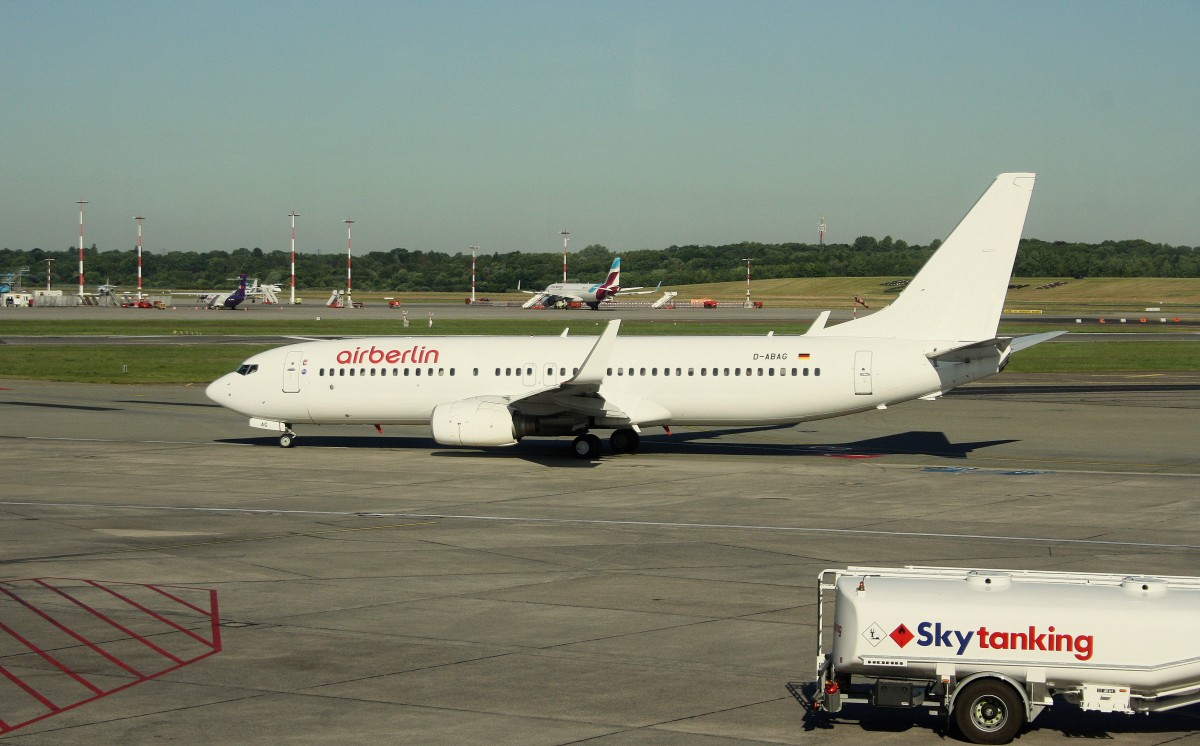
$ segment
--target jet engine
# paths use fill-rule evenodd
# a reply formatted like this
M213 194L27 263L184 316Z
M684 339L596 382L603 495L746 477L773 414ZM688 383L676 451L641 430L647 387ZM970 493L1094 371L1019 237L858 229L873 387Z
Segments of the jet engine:
M472 398L439 405L434 408L431 417L431 425L434 439L441 444L479 447L512 445L517 442L513 416L505 402L484 398Z

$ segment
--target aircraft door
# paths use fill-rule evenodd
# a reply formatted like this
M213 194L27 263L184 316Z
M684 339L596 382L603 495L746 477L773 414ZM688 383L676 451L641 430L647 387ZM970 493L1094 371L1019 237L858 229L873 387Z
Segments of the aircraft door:
M871 395L873 391L872 382L872 351L857 351L855 355L854 374L855 395Z
M299 350L288 351L285 360L283 374L283 393L298 393L300 389L301 369L303 361L303 352Z

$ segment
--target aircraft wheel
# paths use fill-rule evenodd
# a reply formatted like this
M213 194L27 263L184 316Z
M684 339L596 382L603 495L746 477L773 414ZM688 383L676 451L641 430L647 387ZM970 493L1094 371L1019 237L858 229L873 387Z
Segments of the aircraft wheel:
M622 428L614 431L610 437L610 446L613 451L617 453L631 453L636 451L640 444L640 436L636 431L630 428Z
M295 435L291 433L286 433L281 436L279 441L282 448L292 448L295 444Z
M596 459L599 455L601 444L598 437L589 433L584 435L579 436L573 441L572 448L574 456L579 459L586 460Z
M969 684L955 699L955 722L964 738L975 744L1006 744L1012 741L1024 724L1025 717L1022 699L1016 691L1006 682L994 679L980 679Z

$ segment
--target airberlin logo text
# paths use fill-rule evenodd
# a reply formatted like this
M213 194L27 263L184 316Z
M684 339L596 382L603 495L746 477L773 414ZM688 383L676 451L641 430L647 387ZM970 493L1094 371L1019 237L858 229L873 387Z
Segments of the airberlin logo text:
M378 364L382 363L395 364L403 363L420 364L431 364L439 362L439 351L435 349L428 349L424 346L416 345L409 349L396 349L384 350L372 345L368 348L357 347L352 350L342 350L337 353L336 360L339 364L359 364L363 363Z
M1041 631L1035 625L1020 631L996 631L983 626L973 630L953 629L938 622L924 621L917 625L915 634L903 623L888 635L901 649L912 642L921 647L950 648L961 657L973 643L981 650L1039 651L1072 653L1077 660L1084 661L1089 660L1093 654L1094 635L1075 635L1059 633L1053 624Z

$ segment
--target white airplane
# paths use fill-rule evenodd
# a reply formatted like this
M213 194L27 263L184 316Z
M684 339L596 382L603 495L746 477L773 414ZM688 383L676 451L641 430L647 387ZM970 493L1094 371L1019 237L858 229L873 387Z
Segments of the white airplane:
M647 294L655 292L661 287L661 282L654 290L645 290L641 287L620 288L620 258L616 257L605 280L600 283L551 283L545 290L539 291L521 290L518 285L518 291L536 296L525 307L533 306L540 301L545 307L552 307L559 303L580 302L597 311L600 303L614 298L621 294Z
M305 424L428 424L439 444L476 447L515 445L524 436L574 436L573 451L579 458L596 458L602 445L592 430L613 430L609 442L613 452L634 451L643 428L682 425L705 427L788 424L852 414L915 399L934 399L953 387L1002 371L1012 353L1064 333L1051 332L1014 338L997 336L999 319L1036 175L1010 172L999 176L891 306L853 321L826 327L827 310L804 335L676 337L618 337L620 320L611 320L600 336L515 337L511 336L383 337L308 341L258 353L207 387L211 400L250 418L250 426L282 433L279 443L288 448L296 442L295 426Z

